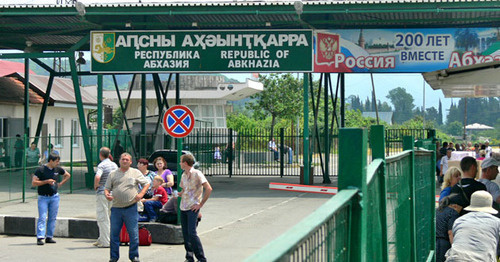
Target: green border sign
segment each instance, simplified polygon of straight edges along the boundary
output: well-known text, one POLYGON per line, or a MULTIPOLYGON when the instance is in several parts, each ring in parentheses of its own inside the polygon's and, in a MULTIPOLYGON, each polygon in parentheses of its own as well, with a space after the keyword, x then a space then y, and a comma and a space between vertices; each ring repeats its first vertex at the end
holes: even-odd
POLYGON ((312 72, 313 60, 312 30, 270 30, 260 31, 256 30, 248 31, 237 30, 217 31, 207 30, 209 31, 91 31, 91 51, 92 57, 91 72, 96 73, 139 73, 180 72, 312 72))

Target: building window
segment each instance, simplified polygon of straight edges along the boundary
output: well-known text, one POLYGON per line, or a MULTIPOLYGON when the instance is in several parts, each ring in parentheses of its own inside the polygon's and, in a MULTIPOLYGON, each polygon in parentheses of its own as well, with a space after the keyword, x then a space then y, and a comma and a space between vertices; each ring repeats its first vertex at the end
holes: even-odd
POLYGON ((61 119, 55 119, 55 131, 54 146, 57 147, 62 147, 63 145, 63 120, 61 119))
POLYGON ((189 107, 195 116, 196 121, 195 126, 197 128, 226 128, 226 122, 225 109, 223 105, 189 105, 189 107))
POLYGON ((71 122, 71 133, 73 136, 73 147, 78 147, 79 145, 80 136, 79 131, 80 131, 78 119, 72 119, 71 122))

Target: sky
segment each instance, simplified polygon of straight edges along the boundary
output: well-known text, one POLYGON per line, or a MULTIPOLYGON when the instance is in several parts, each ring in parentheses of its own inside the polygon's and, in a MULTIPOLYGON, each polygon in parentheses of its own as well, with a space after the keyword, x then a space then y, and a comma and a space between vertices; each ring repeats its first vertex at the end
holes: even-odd
MULTIPOLYGON (((452 100, 451 98, 444 98, 442 91, 434 91, 429 85, 425 83, 425 88, 423 78, 421 74, 400 73, 394 74, 386 74, 379 73, 374 75, 374 79, 375 91, 377 99, 383 102, 391 103, 386 97, 389 91, 395 88, 400 87, 405 88, 407 92, 413 96, 415 105, 419 107, 423 107, 424 95, 424 87, 425 89, 425 107, 428 108, 433 106, 437 109, 440 98, 443 106, 443 112, 446 116, 452 100)), ((371 96, 372 86, 370 74, 362 73, 350 73, 346 75, 346 98, 352 95, 359 95, 361 101, 365 101, 367 97, 371 96)), ((1 4, 55 4, 59 2, 66 2, 66 0, 3 0, 1 4)), ((80 0, 83 4, 100 3, 116 3, 120 2, 133 3, 138 3, 139 0, 132 0, 128 1, 118 0, 80 0)), ((229 78, 234 78, 242 82, 251 77, 251 74, 226 74, 229 78)), ((141 0, 143 3, 162 2, 173 2, 166 0, 141 0)), ((332 83, 335 87, 337 77, 335 73, 332 76, 332 83)), ((313 74, 314 79, 319 79, 319 74, 313 74)))

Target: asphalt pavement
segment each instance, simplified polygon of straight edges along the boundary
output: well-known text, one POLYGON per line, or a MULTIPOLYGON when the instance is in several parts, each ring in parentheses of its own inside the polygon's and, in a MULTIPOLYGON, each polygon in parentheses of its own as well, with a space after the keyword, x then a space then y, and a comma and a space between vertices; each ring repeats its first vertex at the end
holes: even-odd
MULTIPOLYGON (((206 255, 209 261, 225 262, 242 261, 299 222, 329 199, 329 195, 269 190, 269 182, 292 183, 299 183, 299 177, 207 177, 214 190, 210 198, 202 210, 203 218, 198 228, 198 232, 204 247, 206 255)), ((95 241, 91 239, 57 238, 57 244, 37 246, 35 237, 0 235, 0 261, 35 261, 39 262, 48 261, 52 262, 67 261, 109 261, 109 249, 97 248, 90 245, 95 241)), ((93 192, 85 190, 70 194, 62 194, 58 217, 95 219, 95 196, 93 192)), ((139 249, 141 261, 184 261, 184 246, 180 245, 153 244, 139 249)), ((26 203, 14 202, 0 203, 0 215, 10 215, 32 217, 37 217, 37 206, 36 199, 28 199, 26 203)), ((120 261, 128 261, 128 247, 120 247, 120 261)), ((321 177, 315 177, 315 185, 321 185, 321 177)), ((326 186, 336 186, 331 184, 326 186)))

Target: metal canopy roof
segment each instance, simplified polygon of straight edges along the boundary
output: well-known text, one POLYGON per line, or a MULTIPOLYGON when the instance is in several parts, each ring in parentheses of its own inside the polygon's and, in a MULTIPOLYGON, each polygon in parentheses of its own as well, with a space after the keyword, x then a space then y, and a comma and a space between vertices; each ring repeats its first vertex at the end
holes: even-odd
POLYGON ((435 90, 441 89, 445 97, 500 97, 500 61, 495 61, 493 62, 483 63, 472 65, 440 70, 424 73, 422 74, 429 85, 435 90))
MULTIPOLYGON (((37 51, 48 51, 67 50, 85 36, 92 30, 181 30, 228 29, 299 29, 402 28, 459 27, 500 27, 500 2, 491 0, 477 1, 422 0, 416 1, 266 1, 221 1, 201 1, 133 4, 93 4, 85 6, 79 12, 75 6, 36 5, 0 5, 0 49, 17 49, 22 50, 26 48, 26 41, 31 41, 33 49, 37 51), (293 4, 298 2, 303 4, 301 15, 293 4)), ((79 49, 88 51, 88 44, 79 49)))

